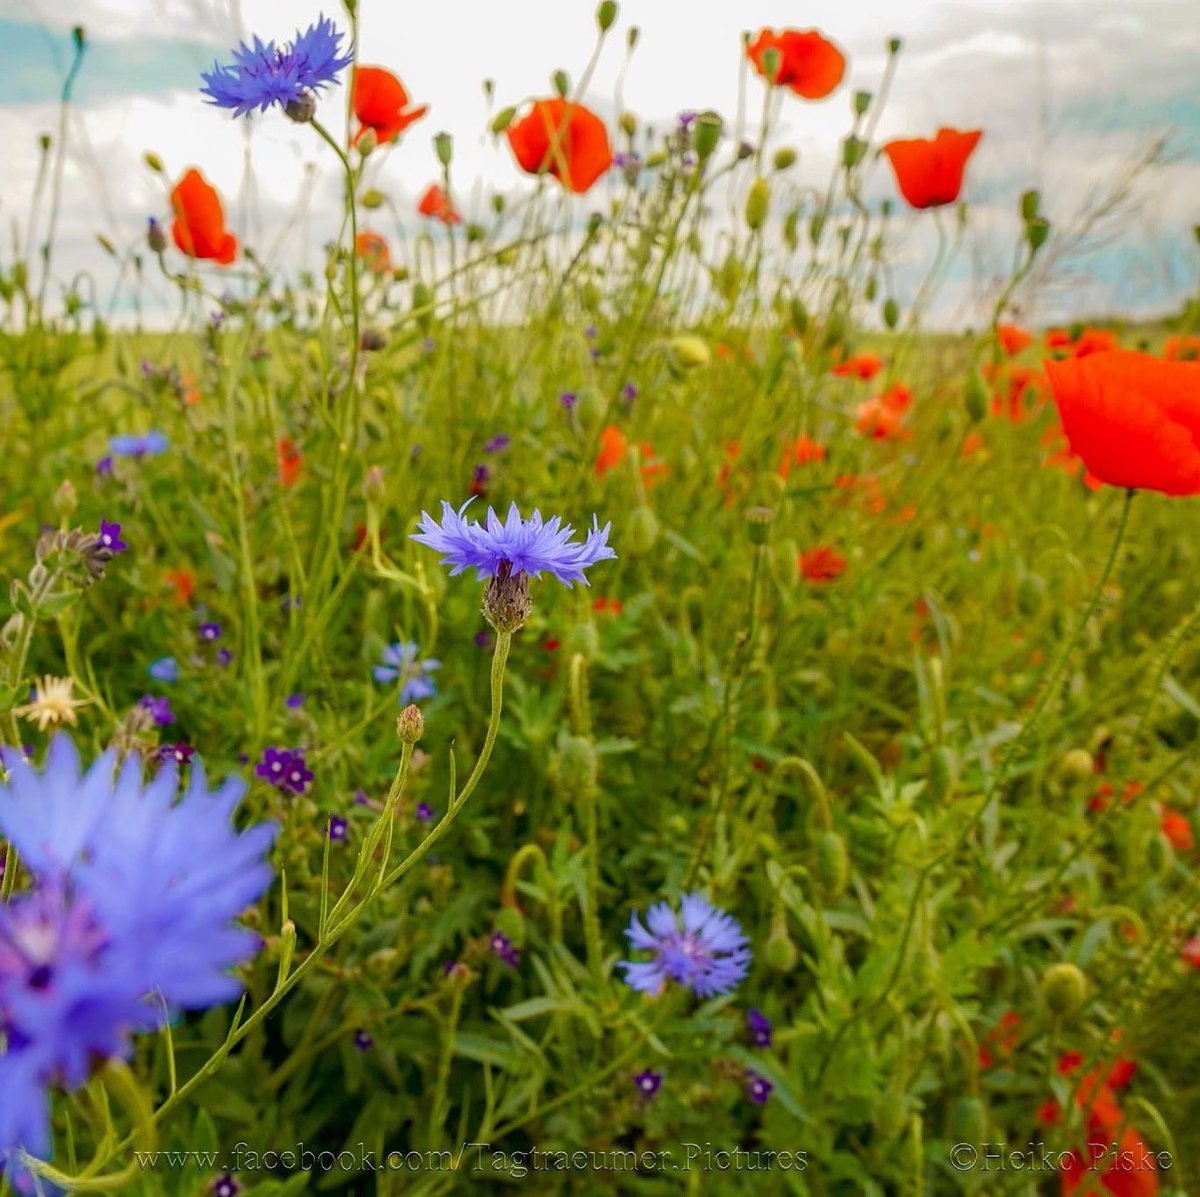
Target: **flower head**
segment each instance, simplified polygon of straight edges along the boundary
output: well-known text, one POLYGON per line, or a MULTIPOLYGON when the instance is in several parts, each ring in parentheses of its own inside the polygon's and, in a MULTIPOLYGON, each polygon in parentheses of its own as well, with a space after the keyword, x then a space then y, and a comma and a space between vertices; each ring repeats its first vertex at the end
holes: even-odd
POLYGON ((272 747, 265 750, 261 759, 255 769, 256 776, 269 782, 284 793, 296 795, 303 795, 314 778, 314 774, 307 766, 303 751, 299 749, 292 750, 282 749, 272 747))
POLYGON ((647 1069, 633 1077, 633 1083, 643 1097, 648 1100, 654 1098, 661 1087, 663 1079, 663 1073, 647 1069))
POLYGON ((613 159, 607 131, 603 121, 587 108, 560 98, 536 100, 528 114, 508 125, 507 137, 518 164, 525 173, 535 175, 546 173, 559 181, 569 191, 579 194, 586 192, 612 164, 613 159))
POLYGON ((377 144, 393 142, 410 125, 426 115, 429 106, 409 107, 410 99, 400 80, 391 72, 381 67, 361 66, 355 69, 353 84, 353 110, 361 126, 355 138, 355 145, 359 144, 368 130, 373 131, 377 144))
POLYGON ((140 707, 150 712, 151 717, 157 725, 163 727, 168 726, 175 722, 169 698, 146 695, 138 702, 140 707))
POLYGON ((157 681, 167 684, 177 682, 179 675, 178 663, 174 657, 168 656, 151 662, 147 670, 150 677, 157 681))
POLYGON ((111 555, 116 555, 126 552, 128 548, 127 544, 121 539, 121 525, 117 523, 109 523, 101 518, 98 536, 100 547, 111 555))
POLYGON ((169 443, 165 435, 156 430, 145 434, 119 435, 111 437, 109 445, 112 456, 139 459, 164 453, 169 448, 169 443))
POLYGON ((963 132, 948 128, 941 128, 934 139, 902 139, 887 143, 882 149, 891 164, 901 193, 910 206, 916 209, 923 209, 955 203, 960 195, 967 161, 982 137, 982 132, 978 130, 963 132))
POLYGON ((771 1082, 760 1074, 752 1070, 748 1070, 745 1077, 747 1094, 754 1103, 761 1106, 766 1105, 774 1086, 771 1082))
POLYGON ((251 47, 243 43, 233 53, 234 63, 223 66, 216 64, 202 75, 205 85, 201 90, 213 105, 230 110, 236 118, 257 110, 264 111, 276 104, 285 109, 290 105, 304 106, 311 102, 311 94, 337 81, 339 73, 352 62, 354 56, 340 54, 343 34, 323 15, 303 33, 299 32, 291 43, 279 48, 273 40, 265 43, 256 36, 251 47))
POLYGON ((329 818, 328 831, 329 840, 334 843, 341 842, 347 838, 349 825, 347 819, 342 816, 334 815, 329 818))
POLYGON ((421 216, 439 221, 447 225, 460 224, 462 219, 444 188, 436 184, 431 184, 423 195, 418 204, 418 212, 421 216))
POLYGON ((116 753, 109 752, 83 773, 73 743, 61 736, 52 743, 43 770, 21 763, 0 786, 0 838, 10 841, 32 878, 32 888, 0 908, 0 1022, 4 1027, 8 1050, 0 1059, 0 1166, 18 1172, 21 1151, 46 1158, 51 1144, 47 1091, 55 1083, 72 1090, 86 1081, 96 1061, 129 1057, 131 1033, 157 1027, 177 1009, 201 1009, 236 996, 240 988, 228 971, 257 951, 258 937, 231 924, 263 892, 271 876, 263 859, 275 832, 266 824, 239 835, 230 820, 243 788, 236 779, 210 793, 203 768, 197 761, 182 797, 175 769, 165 768, 147 785, 135 757, 116 770, 116 753))
POLYGON ((755 1008, 747 1010, 747 1026, 754 1046, 761 1048, 770 1048, 772 1041, 772 1024, 768 1018, 755 1008))
POLYGON ((451 577, 473 567, 479 579, 525 575, 534 579, 548 572, 568 588, 577 582, 588 585, 584 570, 617 555, 607 544, 611 523, 600 528, 596 517, 583 542, 571 540, 576 530, 557 516, 545 522, 537 509, 526 521, 513 502, 503 523, 490 506, 484 523, 471 523, 462 518, 467 505, 456 511, 443 500, 441 524, 423 511, 419 531, 411 538, 443 554, 441 564, 451 566, 451 577))
POLYGON ((229 265, 236 259, 239 240, 225 229, 223 209, 219 195, 196 168, 190 168, 171 192, 171 201, 174 214, 172 237, 178 249, 193 259, 214 261, 219 265, 229 265))
POLYGON ((374 667, 373 674, 376 681, 383 683, 402 682, 399 701, 405 705, 433 697, 437 691, 436 684, 429 675, 441 667, 441 662, 435 659, 418 660, 419 650, 414 642, 397 642, 386 647, 381 658, 382 663, 374 667))
POLYGON ((759 74, 773 86, 786 86, 796 95, 809 100, 821 99, 832 93, 841 82, 845 72, 846 60, 839 48, 815 30, 785 30, 779 33, 764 28, 747 50, 747 54, 759 74), (772 50, 777 56, 777 68, 773 78, 768 75, 766 54, 772 50))
POLYGON ((490 951, 500 960, 514 970, 519 965, 520 953, 512 944, 509 938, 499 931, 495 931, 490 938, 489 943, 490 951))
POLYGON ((15 709, 14 713, 38 724, 39 731, 45 731, 48 726, 63 723, 76 725, 76 710, 87 705, 87 700, 76 699, 73 694, 74 679, 70 677, 61 678, 47 675, 35 683, 34 692, 29 703, 15 709))
POLYGON ((635 913, 625 934, 634 950, 653 952, 654 959, 647 962, 619 962, 626 971, 626 981, 635 990, 656 994, 670 980, 689 988, 702 999, 731 991, 748 973, 751 957, 747 941, 737 920, 709 904, 701 894, 693 893, 684 897, 678 914, 665 902, 649 907, 644 928, 635 913))

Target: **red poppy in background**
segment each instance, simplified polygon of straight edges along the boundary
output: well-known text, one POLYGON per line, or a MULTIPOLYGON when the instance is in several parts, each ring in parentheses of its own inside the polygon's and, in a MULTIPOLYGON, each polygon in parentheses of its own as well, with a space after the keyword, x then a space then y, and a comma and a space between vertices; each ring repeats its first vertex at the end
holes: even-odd
POLYGON ((1070 449, 1083 460, 1088 472, 1104 483, 1125 488, 1153 490, 1176 497, 1200 494, 1200 363, 1168 362, 1134 351, 1116 351, 1046 363, 1046 370, 1070 449))
POLYGON ((387 242, 380 234, 370 231, 364 231, 357 234, 355 245, 357 256, 362 259, 371 271, 378 274, 385 273, 391 269, 390 251, 387 242))
POLYGON ((1014 423, 1019 422, 1028 412, 1027 399, 1040 398, 1045 386, 1045 375, 1038 369, 1013 365, 1005 367, 1001 374, 1001 381, 993 395, 990 414, 1007 418, 1014 423))
POLYGON ((399 79, 390 71, 379 67, 364 66, 356 68, 353 81, 353 111, 360 125, 353 142, 357 146, 368 129, 373 130, 379 145, 394 141, 410 125, 428 113, 428 104, 409 109, 410 98, 399 79))
POLYGON ((948 128, 941 128, 934 139, 908 139, 889 142, 882 148, 892 166, 901 193, 912 208, 919 209, 942 206, 956 202, 961 192, 966 163, 982 136, 982 131, 977 130, 962 132, 948 128))
POLYGON ((193 597, 196 589, 196 580, 194 575, 189 569, 170 569, 163 572, 163 582, 171 592, 173 601, 179 606, 187 606, 193 597))
POLYGON ((1175 851, 1181 853, 1191 852, 1195 846, 1193 831, 1189 820, 1181 813, 1165 806, 1162 808, 1160 825, 1162 833, 1175 851))
POLYGON ((611 165, 613 158, 606 126, 598 116, 583 106, 558 98, 535 101, 527 115, 509 125, 507 133, 508 140, 520 168, 531 176, 546 173, 557 179, 569 190, 578 194, 586 192, 611 165))
POLYGON ((826 584, 835 580, 842 575, 846 567, 846 560, 829 546, 820 546, 809 551, 801 553, 796 561, 799 575, 812 584, 817 585, 826 584))
POLYGON ((1033 343, 1034 336, 1014 325, 1001 324, 997 328, 997 336, 1003 353, 1007 356, 1016 356, 1033 343))
POLYGON ((623 460, 628 447, 628 439, 620 429, 614 425, 608 425, 602 430, 599 450, 594 466, 596 477, 601 478, 611 470, 620 465, 623 460))
POLYGON ((175 217, 172 228, 173 241, 182 252, 195 259, 211 260, 226 266, 235 260, 238 249, 238 239, 225 230, 223 209, 219 196, 196 168, 190 168, 171 192, 171 202, 175 217))
POLYGON ((1117 351, 1120 347, 1115 334, 1109 331, 1088 327, 1079 332, 1078 336, 1073 336, 1070 331, 1058 329, 1048 331, 1045 340, 1047 348, 1059 355, 1067 355, 1077 358, 1083 358, 1097 353, 1117 351))
POLYGON ((279 440, 276 445, 278 473, 281 486, 288 488, 294 486, 298 479, 302 468, 303 458, 301 452, 291 439, 286 437, 279 440))
POLYGON ((881 395, 873 397, 856 408, 856 428, 861 435, 877 440, 893 440, 906 439, 909 434, 902 422, 912 402, 912 395, 908 388, 897 383, 881 395))
POLYGON ((834 366, 830 372, 837 377, 848 378, 853 378, 865 381, 869 381, 879 374, 884 364, 882 359, 877 355, 870 353, 864 353, 850 357, 834 366))
POLYGON ((747 54, 759 75, 775 86, 786 86, 795 94, 811 101, 825 98, 839 86, 845 73, 846 59, 840 49, 816 30, 784 30, 779 33, 764 28, 747 50, 747 54), (776 78, 770 80, 765 62, 766 52, 773 49, 778 52, 779 62, 776 78))
POLYGON ((425 217, 438 220, 445 224, 456 224, 461 223, 461 216, 454 207, 446 191, 440 185, 432 184, 423 195, 418 205, 418 213, 425 217))
POLYGON ((792 443, 786 446, 777 472, 779 477, 786 479, 790 476, 792 468, 825 461, 826 453, 825 447, 806 435, 801 435, 792 443))
POLYGON ((1193 361, 1200 360, 1200 336, 1192 335, 1174 336, 1167 339, 1164 345, 1164 357, 1170 361, 1193 361))
POLYGON ((740 442, 731 442, 726 445, 725 460, 718 473, 716 481, 718 489, 723 493, 725 506, 732 507, 735 501, 735 489, 733 485, 733 475, 736 464, 741 455, 742 449, 740 442))

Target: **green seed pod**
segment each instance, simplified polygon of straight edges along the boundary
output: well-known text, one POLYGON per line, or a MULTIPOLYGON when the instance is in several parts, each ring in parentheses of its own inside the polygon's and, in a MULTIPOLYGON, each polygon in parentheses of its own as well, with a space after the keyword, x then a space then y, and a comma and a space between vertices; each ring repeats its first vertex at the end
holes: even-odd
POLYGON ((505 905, 499 909, 495 922, 496 928, 517 948, 524 946, 526 939, 526 921, 522 912, 516 905, 505 905))
POLYGON ((1040 986, 1041 997, 1054 1018, 1068 1017, 1078 1011, 1088 998, 1088 981, 1083 972, 1074 963, 1060 962, 1047 969, 1043 975, 1040 986))
POLYGON ((894 55, 898 54, 902 47, 902 40, 896 36, 889 39, 887 45, 889 54, 894 56, 894 55))
POLYGON ((1035 189, 1031 189, 1024 192, 1020 198, 1020 211, 1022 219, 1027 223, 1038 217, 1040 208, 1040 193, 1035 189))
POLYGON ((638 128, 638 124, 637 117, 632 112, 626 111, 621 114, 619 121, 619 127, 626 136, 631 138, 635 136, 638 128))
POLYGON ((501 109, 493 119, 491 126, 491 130, 493 134, 498 136, 506 132, 516 115, 516 108, 512 106, 501 109))
POLYGON ((964 406, 968 416, 973 423, 977 423, 984 419, 987 414, 989 403, 988 389, 979 370, 974 369, 967 375, 964 397, 964 406))
POLYGON ((436 155, 440 164, 444 167, 449 167, 453 157, 453 139, 448 132, 443 131, 436 134, 433 140, 436 155))
POLYGON ((884 322, 888 329, 895 329, 898 323, 900 314, 898 302, 893 298, 889 297, 884 304, 882 313, 884 322))
POLYGON ((798 161, 798 154, 792 147, 782 147, 775 152, 773 158, 773 166, 775 170, 781 172, 789 169, 798 161))
POLYGON ((625 546, 635 555, 647 553, 654 547, 659 535, 659 526, 657 518, 652 509, 645 505, 640 505, 634 509, 629 518, 623 539, 625 546))
POLYGON ((1050 223, 1040 216, 1026 222, 1025 229, 1026 239, 1032 253, 1037 253, 1047 240, 1050 232, 1050 223))
POLYGON ((718 271, 717 280, 717 287, 719 292, 728 303, 732 303, 740 293, 744 277, 744 268, 739 257, 731 251, 726 257, 718 271))
POLYGON ((845 891, 849 877, 849 857, 843 837, 835 831, 830 830, 822 833, 817 840, 814 867, 814 873, 827 897, 834 898, 838 897, 845 891))
POLYGON ((746 509, 744 514, 748 527, 750 542, 757 546, 765 545, 769 539, 771 526, 775 519, 775 511, 771 508, 763 506, 757 506, 746 509))
POLYGON ((1076 748, 1068 751, 1059 761, 1057 771, 1061 780, 1069 785, 1080 783, 1094 776, 1095 770, 1095 762, 1091 752, 1083 748, 1076 748))
POLYGON ((759 176, 752 184, 747 197, 744 214, 745 223, 750 230, 755 231, 759 230, 765 222, 768 215, 771 195, 769 183, 763 178, 759 176))
POLYGON ((386 199, 384 193, 377 189, 372 188, 363 192, 359 200, 361 206, 366 209, 371 210, 377 209, 383 205, 386 199))
POLYGON ((596 18, 598 27, 601 33, 605 33, 611 29, 617 18, 618 12, 618 6, 615 0, 602 0, 597 10, 596 18))
POLYGON ((799 953, 788 932, 785 918, 774 919, 765 949, 765 959, 768 966, 772 971, 782 974, 790 973, 798 963, 799 953))
POLYGON ((938 801, 945 801, 952 797, 957 784, 958 772, 958 763, 957 756, 953 749, 945 745, 938 745, 933 750, 930 757, 930 765, 929 780, 931 793, 938 801))

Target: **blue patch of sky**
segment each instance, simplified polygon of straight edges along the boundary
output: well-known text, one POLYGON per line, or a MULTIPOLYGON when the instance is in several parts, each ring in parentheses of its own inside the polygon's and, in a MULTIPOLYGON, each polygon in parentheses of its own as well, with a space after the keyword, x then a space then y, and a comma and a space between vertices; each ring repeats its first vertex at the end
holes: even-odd
MULTIPOLYGON (((83 103, 122 96, 162 94, 176 89, 198 87, 200 71, 212 65, 214 51, 207 45, 146 37, 107 43, 88 33, 84 62, 75 86, 74 98, 83 103)), ((0 106, 56 102, 75 51, 70 34, 44 28, 36 23, 0 17, 0 106)))

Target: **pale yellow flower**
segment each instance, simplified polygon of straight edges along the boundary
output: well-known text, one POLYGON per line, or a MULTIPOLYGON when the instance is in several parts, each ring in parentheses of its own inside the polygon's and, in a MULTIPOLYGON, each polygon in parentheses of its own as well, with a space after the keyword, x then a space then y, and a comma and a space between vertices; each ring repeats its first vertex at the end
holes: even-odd
POLYGON ((47 675, 35 683, 35 693, 31 702, 15 709, 15 713, 37 723, 39 731, 45 731, 48 725, 63 723, 76 725, 76 709, 88 705, 86 700, 77 699, 73 695, 74 678, 59 678, 47 675))

